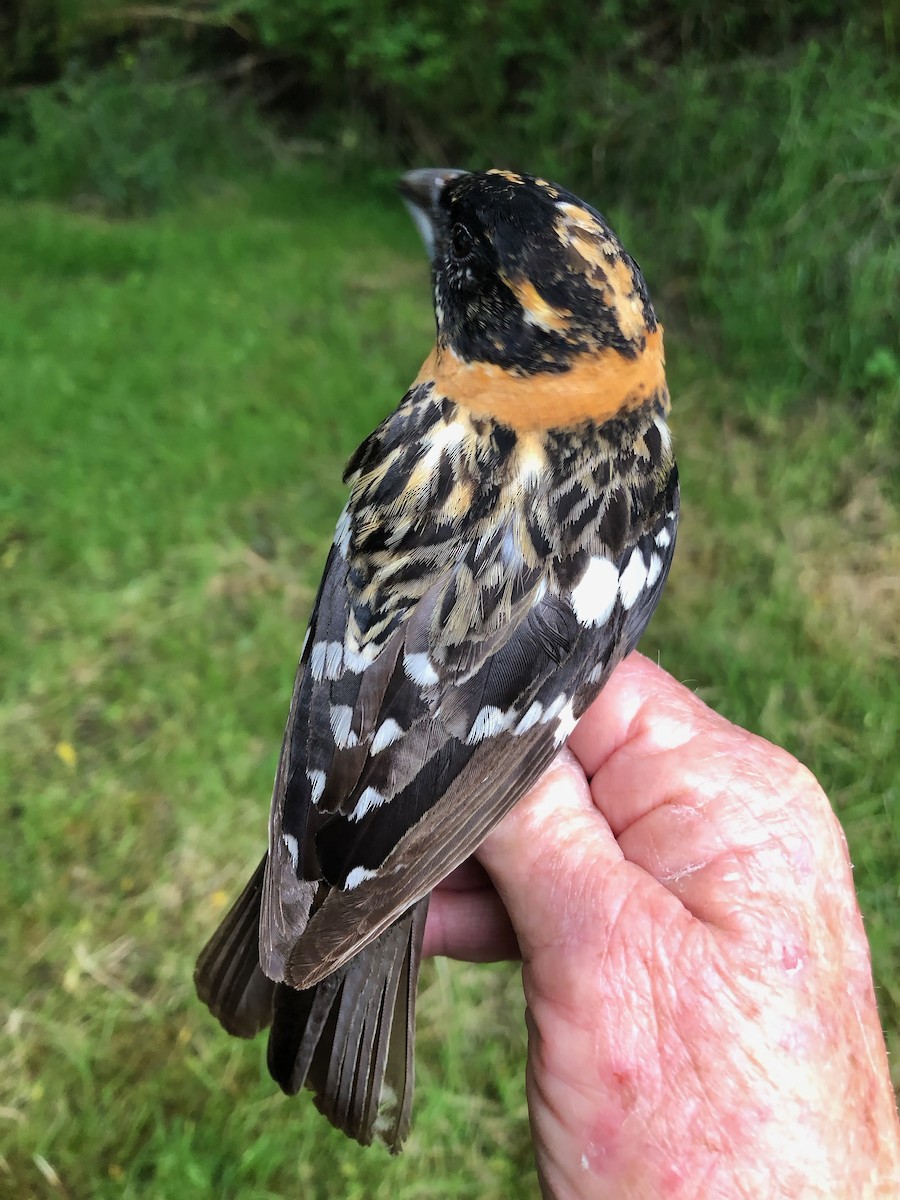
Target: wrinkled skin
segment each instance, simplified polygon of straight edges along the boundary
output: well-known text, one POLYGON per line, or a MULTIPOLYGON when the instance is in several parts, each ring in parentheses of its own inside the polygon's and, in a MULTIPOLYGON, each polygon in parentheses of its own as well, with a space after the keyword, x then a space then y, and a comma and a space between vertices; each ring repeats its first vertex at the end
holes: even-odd
POLYGON ((529 1034, 527 1090, 542 1195, 560 1200, 630 1198, 891 1197, 900 1194, 900 1134, 874 995, 869 956, 842 831, 816 779, 790 755, 724 720, 648 660, 634 655, 620 667, 570 739, 568 751, 482 846, 477 864, 465 864, 433 896, 425 950, 478 961, 521 955, 529 1034))

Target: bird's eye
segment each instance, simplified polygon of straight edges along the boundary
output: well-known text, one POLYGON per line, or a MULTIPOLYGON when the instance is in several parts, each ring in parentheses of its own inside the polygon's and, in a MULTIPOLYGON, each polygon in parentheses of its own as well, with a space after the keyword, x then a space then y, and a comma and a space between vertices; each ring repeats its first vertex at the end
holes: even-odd
POLYGON ((468 257, 474 247, 474 240, 468 229, 462 223, 456 223, 451 232, 451 254, 457 260, 463 260, 468 257))

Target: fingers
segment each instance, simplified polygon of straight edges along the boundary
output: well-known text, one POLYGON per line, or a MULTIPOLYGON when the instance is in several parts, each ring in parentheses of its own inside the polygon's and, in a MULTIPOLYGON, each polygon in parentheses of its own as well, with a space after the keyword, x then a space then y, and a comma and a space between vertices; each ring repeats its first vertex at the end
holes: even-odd
POLYGON ((650 661, 633 655, 617 672, 573 736, 574 748, 591 774, 591 795, 616 835, 624 855, 673 892, 695 916, 721 927, 732 928, 755 908, 758 913, 789 890, 811 886, 824 867, 843 876, 849 869, 842 834, 824 794, 812 775, 788 753, 726 721, 650 661))
POLYGON ((423 948, 424 956, 440 955, 472 962, 490 962, 520 958, 519 945, 506 909, 493 885, 469 890, 443 886, 433 892, 429 905, 423 948))
POLYGON ((533 789, 492 832, 479 849, 478 858, 489 873, 505 905, 517 935, 523 959, 527 961, 546 946, 594 939, 598 921, 605 919, 606 900, 603 895, 609 876, 623 865, 623 856, 603 816, 596 809, 583 771, 572 754, 565 750, 533 789))
POLYGON ((618 751, 641 734, 651 734, 653 749, 679 748, 690 740, 707 721, 725 723, 690 691, 662 669, 640 654, 634 653, 618 666, 597 699, 580 720, 568 743, 589 779, 618 751))
POLYGON ((480 890, 493 889, 490 879, 483 867, 475 858, 469 858, 454 870, 437 885, 436 891, 470 892, 480 890))
POLYGON ((810 897, 820 874, 849 880, 849 866, 840 829, 817 782, 792 756, 724 720, 654 664, 636 654, 620 666, 570 739, 569 751, 487 839, 478 856, 494 880, 508 908, 524 956, 548 938, 589 936, 592 922, 615 920, 619 907, 637 897, 647 905, 665 906, 662 889, 692 916, 720 928, 734 929, 751 921, 765 922, 787 892, 805 888, 810 897))

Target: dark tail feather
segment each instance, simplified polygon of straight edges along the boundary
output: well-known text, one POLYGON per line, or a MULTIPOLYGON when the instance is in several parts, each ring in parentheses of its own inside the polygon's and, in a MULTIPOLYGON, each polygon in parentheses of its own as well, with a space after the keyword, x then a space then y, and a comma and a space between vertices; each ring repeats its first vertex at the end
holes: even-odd
POLYGON ((194 973, 194 982, 199 996, 228 1032, 235 1036, 250 1038, 270 1024, 272 1017, 272 1000, 275 986, 260 970, 258 942, 261 895, 266 861, 265 856, 245 888, 199 956, 194 973))
POLYGON ((282 983, 276 986, 267 1060, 271 1074, 287 1094, 294 1094, 305 1084, 314 1091, 318 1108, 337 1127, 366 1146, 377 1139, 397 1153, 409 1131, 413 1090, 413 1062, 416 988, 428 900, 427 896, 336 972, 311 988, 297 991, 282 983))

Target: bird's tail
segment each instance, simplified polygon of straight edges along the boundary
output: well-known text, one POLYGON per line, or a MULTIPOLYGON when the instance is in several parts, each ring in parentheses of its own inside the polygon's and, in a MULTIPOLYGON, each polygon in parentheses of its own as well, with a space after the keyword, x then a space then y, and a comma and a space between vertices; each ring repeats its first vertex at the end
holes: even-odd
POLYGON ((198 995, 226 1030, 234 1036, 251 1038, 270 1024, 275 984, 264 975, 259 965, 258 939, 261 898, 266 861, 265 855, 247 885, 200 954, 194 972, 194 982, 198 995))
POLYGON ((366 1146, 376 1139, 397 1153, 409 1130, 414 1080, 413 1062, 416 991, 428 898, 419 901, 374 941, 315 987, 299 990, 268 980, 259 967, 258 934, 261 892, 265 858, 199 957, 194 976, 198 994, 229 1033, 249 1038, 271 1023, 267 1062, 273 1078, 287 1094, 295 1094, 305 1085, 314 1092, 317 1106, 334 1125, 366 1146))

